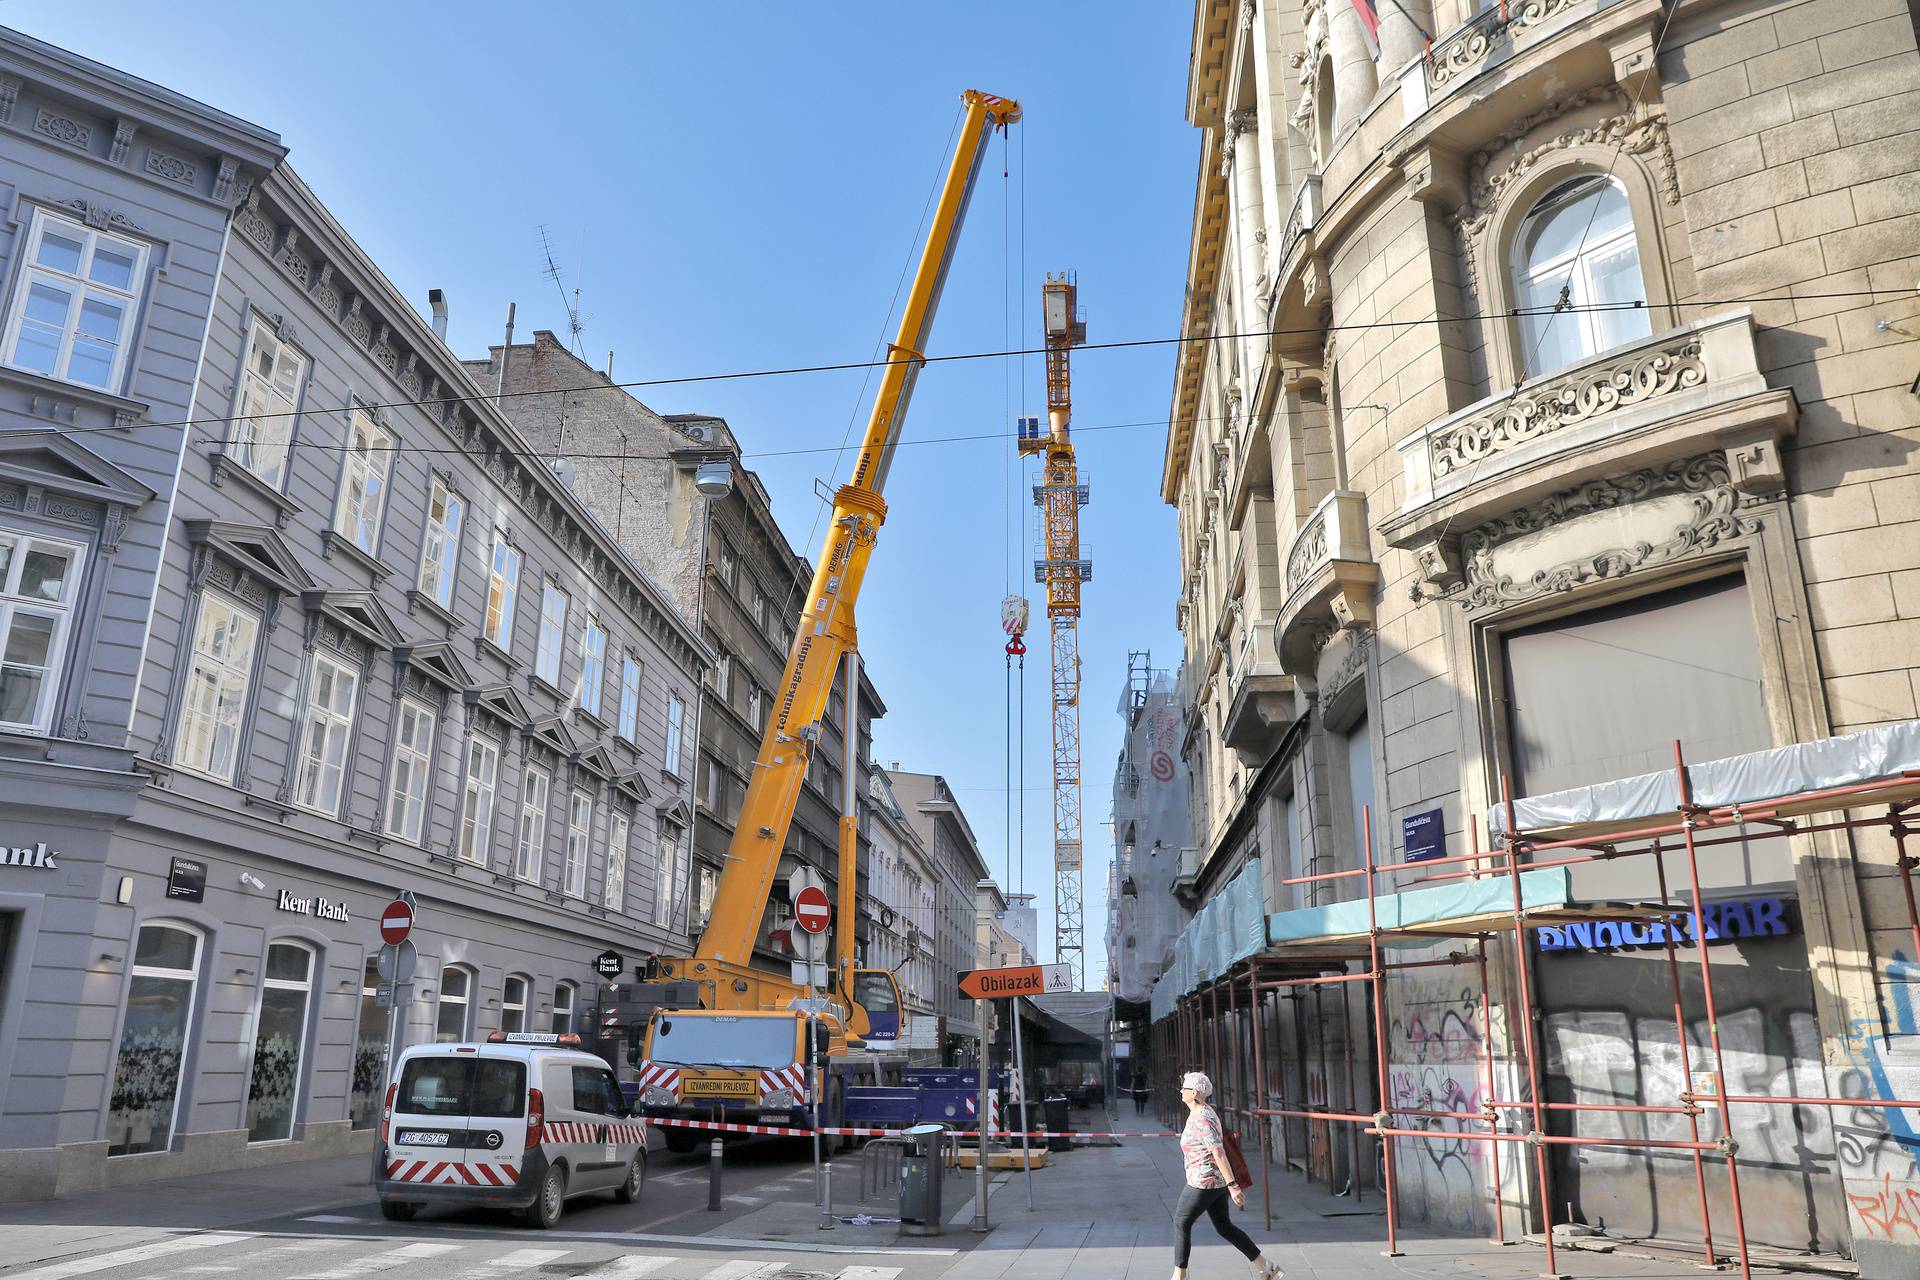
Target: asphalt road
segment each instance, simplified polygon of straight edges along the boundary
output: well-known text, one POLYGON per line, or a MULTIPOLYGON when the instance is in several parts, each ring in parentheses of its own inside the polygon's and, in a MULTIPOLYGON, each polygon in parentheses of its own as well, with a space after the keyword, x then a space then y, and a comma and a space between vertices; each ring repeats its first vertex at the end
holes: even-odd
MULTIPOLYGON (((439 1280, 463 1277, 510 1280, 580 1277, 600 1280, 932 1280, 948 1271, 970 1240, 961 1233, 915 1245, 898 1239, 894 1225, 837 1221, 833 1231, 821 1230, 810 1149, 788 1141, 758 1140, 727 1148, 721 1212, 709 1211, 706 1155, 674 1156, 657 1147, 650 1154, 647 1184, 638 1203, 620 1206, 607 1194, 573 1199, 556 1230, 540 1231, 501 1211, 429 1209, 407 1224, 386 1222, 370 1189, 341 1179, 338 1161, 333 1164, 338 1203, 322 1193, 297 1212, 279 1212, 262 1196, 262 1217, 182 1229, 193 1221, 169 1221, 152 1199, 166 1190, 135 1187, 94 1196, 86 1207, 54 1202, 39 1222, 16 1206, 0 1224, 0 1276, 7 1280, 209 1280, 230 1275, 239 1280, 439 1280)), ((891 1195, 858 1205, 856 1156, 836 1172, 840 1216, 893 1213, 891 1195)))

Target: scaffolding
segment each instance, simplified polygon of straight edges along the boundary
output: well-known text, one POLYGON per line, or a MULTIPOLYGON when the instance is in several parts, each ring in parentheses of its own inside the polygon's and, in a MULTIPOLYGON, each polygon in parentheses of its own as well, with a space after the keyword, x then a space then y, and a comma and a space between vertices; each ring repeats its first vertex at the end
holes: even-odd
POLYGON ((1753 1274, 1732 1116, 1736 1107, 1920 1108, 1920 1099, 1730 1093, 1702 912, 1701 858, 1760 835, 1788 836, 1885 828, 1892 837, 1915 956, 1920 954, 1920 923, 1907 844, 1920 798, 1920 768, 1741 804, 1700 805, 1680 743, 1675 741, 1672 780, 1678 801, 1673 818, 1522 829, 1508 781, 1501 781, 1500 846, 1483 846, 1475 829, 1468 854, 1383 865, 1373 857, 1372 811, 1362 809, 1363 866, 1283 879, 1286 886, 1352 880, 1360 891, 1328 933, 1279 940, 1178 997, 1151 1027, 1154 1105, 1169 1124, 1177 1120, 1179 1072, 1198 1068, 1211 1076, 1221 1117, 1258 1146, 1267 1223, 1273 1225, 1273 1120, 1277 1119, 1282 1168, 1293 1161, 1287 1120, 1347 1130, 1351 1141, 1352 1192, 1362 1195, 1363 1138, 1377 1139, 1388 1257, 1399 1255, 1396 1145, 1435 1141, 1484 1143, 1489 1157, 1494 1242, 1510 1244, 1501 1169, 1503 1151, 1534 1178, 1530 1209, 1551 1276, 1562 1275, 1548 1148, 1558 1146, 1684 1151, 1691 1160, 1705 1266, 1736 1264, 1744 1280, 1753 1274), (1587 919, 1673 921, 1689 915, 1707 1037, 1697 1051, 1688 1042, 1676 929, 1660 928, 1676 1032, 1687 1075, 1676 1106, 1547 1101, 1530 968, 1532 930, 1587 919), (1397 971, 1440 966, 1461 967, 1477 976, 1482 1046, 1477 1067, 1485 1093, 1479 1112, 1396 1106, 1389 1077, 1387 976, 1397 971), (1371 1079, 1356 1055, 1354 1034, 1343 1034, 1349 1109, 1289 1094, 1278 1001, 1325 991, 1364 990, 1375 1064, 1371 1079), (1652 856, 1658 900, 1623 904, 1541 900, 1539 874, 1599 862, 1652 856), (1551 1133, 1548 1114, 1583 1112, 1683 1115, 1689 1138, 1657 1139, 1551 1133), (1484 891, 1468 913, 1439 917, 1398 910, 1404 894, 1380 891, 1381 877, 1410 875, 1414 884, 1504 886, 1498 910, 1488 908, 1484 891), (1487 942, 1505 939, 1515 1017, 1496 1020, 1487 942), (1716 1247, 1708 1194, 1709 1174, 1723 1180, 1731 1211, 1730 1254, 1716 1247), (1465 943, 1444 956, 1394 962, 1383 958, 1384 945, 1465 943), (1679 903, 1669 889, 1667 858, 1684 869, 1679 903), (1500 1099, 1498 1064, 1522 1096, 1500 1099), (1718 1118, 1718 1137, 1702 1137, 1701 1117, 1718 1118), (1415 1127, 1434 1120, 1456 1122, 1454 1130, 1415 1127), (1358 1105, 1364 1088, 1372 1091, 1373 1110, 1358 1105), (1496 1064, 1496 1025, 1505 1029, 1496 1064))

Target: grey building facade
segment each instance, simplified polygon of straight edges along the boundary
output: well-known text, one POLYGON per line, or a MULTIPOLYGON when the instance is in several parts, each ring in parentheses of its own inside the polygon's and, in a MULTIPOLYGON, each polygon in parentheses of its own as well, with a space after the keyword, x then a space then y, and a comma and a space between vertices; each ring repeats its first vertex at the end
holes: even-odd
POLYGON ((8 323, 0 356, 0 616, 14 641, 38 641, 36 660, 0 672, 0 810, 10 854, 0 873, 0 1048, 13 1064, 0 1105, 0 1163, 11 1195, 41 1195, 366 1149, 391 1046, 372 967, 380 908, 402 888, 418 896, 418 975, 398 1018, 399 1043, 483 1036, 494 1029, 581 1029, 596 998, 595 955, 612 948, 630 963, 683 946, 699 685, 710 657, 698 634, 478 388, 444 344, 287 166, 274 135, 70 55, 0 31, 0 188, 11 212, 3 267, 8 323))
MULTIPOLYGON (((742 445, 727 421, 710 415, 659 415, 544 330, 537 330, 532 342, 491 348, 487 360, 466 362, 478 383, 503 390, 502 407, 536 446, 568 457, 577 489, 630 553, 697 623, 716 660, 702 689, 691 898, 694 936, 705 921, 728 851, 812 576, 811 562, 796 551, 776 520, 760 477, 742 463, 742 445), (696 492, 693 472, 702 464, 722 464, 732 472, 732 492, 710 500, 696 492)), ((835 683, 816 750, 784 844, 782 860, 756 941, 755 962, 768 969, 787 971, 796 955, 786 877, 803 864, 817 871, 837 903, 839 819, 846 715, 844 671, 835 683)), ((857 946, 864 952, 872 936, 870 773, 871 724, 886 708, 863 667, 857 721, 857 946)))
POLYGON ((922 845, 928 852, 936 880, 933 909, 933 977, 932 1006, 942 1024, 944 1062, 957 1062, 977 1054, 981 1029, 974 1015, 974 1002, 959 995, 957 974, 978 967, 981 953, 976 888, 989 878, 987 866, 971 828, 951 787, 941 775, 907 772, 895 766, 887 770, 894 791, 922 845))

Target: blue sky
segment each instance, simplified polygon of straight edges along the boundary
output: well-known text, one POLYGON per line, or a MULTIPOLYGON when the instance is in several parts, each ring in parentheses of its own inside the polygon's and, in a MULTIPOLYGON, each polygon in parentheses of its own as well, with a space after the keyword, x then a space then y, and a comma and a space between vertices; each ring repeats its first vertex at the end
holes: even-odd
MULTIPOLYGON (((585 352, 598 365, 611 349, 617 379, 651 378, 865 359, 891 330, 887 312, 967 86, 1020 99, 1027 117, 983 171, 928 349, 933 354, 1035 345, 1042 273, 1076 270, 1093 341, 1174 335, 1184 280, 1198 135, 1183 120, 1191 9, 1163 2, 922 4, 268 4, 10 0, 0 21, 279 131, 295 167, 397 285, 423 308, 430 286, 448 291, 454 350, 471 357, 499 338, 508 302, 519 304, 519 331, 566 328, 561 293, 547 276, 537 228, 544 223, 567 290, 580 289, 585 352)), ((862 654, 890 710, 875 732, 878 759, 945 775, 956 788, 996 877, 1008 873, 1005 677, 997 606, 1009 583, 1036 601, 1026 684, 1025 856, 1012 885, 1041 895, 1043 948, 1051 947, 1051 768, 1046 627, 1030 568, 1031 478, 999 439, 903 449, 888 481, 890 509, 861 603, 862 654)), ((1101 972, 1111 775, 1121 736, 1115 708, 1130 648, 1174 666, 1177 557, 1172 511, 1158 497, 1173 349, 1084 352, 1074 361, 1076 426, 1132 425, 1077 437, 1094 493, 1082 530, 1096 565, 1082 626, 1089 976, 1101 972)), ((830 449, 866 422, 858 372, 676 386, 637 393, 658 411, 723 414, 750 451, 830 449)), ((1008 413, 1044 405, 1037 360, 936 364, 921 376, 904 434, 910 440, 1011 431, 1008 413)), ((795 547, 813 556, 817 477, 838 483, 848 461, 829 452, 754 458, 795 547)))

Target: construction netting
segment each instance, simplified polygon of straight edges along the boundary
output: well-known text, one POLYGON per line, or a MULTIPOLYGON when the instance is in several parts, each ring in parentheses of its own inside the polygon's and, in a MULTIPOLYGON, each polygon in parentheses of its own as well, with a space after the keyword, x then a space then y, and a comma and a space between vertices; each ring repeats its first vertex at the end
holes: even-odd
POLYGON ((1265 949, 1267 942, 1261 860, 1253 859, 1218 893, 1209 899, 1179 935, 1175 943, 1173 962, 1151 990, 1151 1014, 1156 1021, 1171 1014, 1178 997, 1220 976, 1238 962, 1265 949))
POLYGON ((1181 717, 1177 683, 1168 673, 1151 671, 1143 661, 1132 664, 1118 710, 1128 726, 1113 788, 1113 827, 1116 857, 1110 896, 1109 953, 1118 999, 1145 1002, 1155 981, 1174 962, 1175 942, 1190 914, 1173 893, 1188 840, 1188 778, 1179 748, 1181 717))

